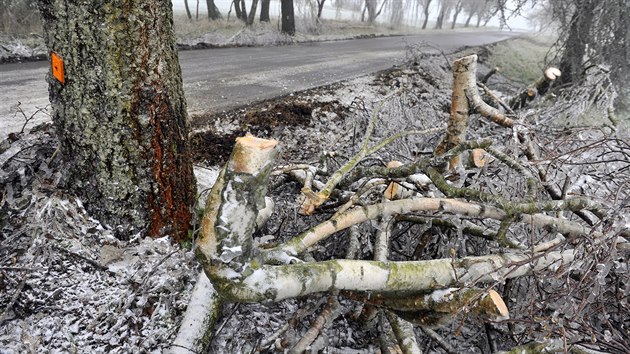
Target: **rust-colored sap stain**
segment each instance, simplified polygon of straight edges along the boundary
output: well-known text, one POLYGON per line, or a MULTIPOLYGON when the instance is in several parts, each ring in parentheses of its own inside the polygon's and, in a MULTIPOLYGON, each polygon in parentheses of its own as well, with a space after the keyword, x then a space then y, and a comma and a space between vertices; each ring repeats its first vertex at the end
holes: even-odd
POLYGON ((65 84, 65 79, 64 62, 62 58, 57 53, 53 52, 51 52, 51 63, 53 76, 62 84, 65 84))
POLYGON ((159 187, 159 193, 149 193, 149 203, 151 211, 149 235, 154 238, 164 236, 165 231, 171 231, 175 242, 179 242, 185 239, 192 220, 192 215, 187 202, 195 196, 188 195, 186 183, 191 183, 191 171, 181 171, 177 169, 181 159, 190 159, 188 151, 180 151, 179 146, 175 152, 168 148, 173 143, 174 136, 164 136, 163 124, 174 114, 166 101, 155 101, 150 109, 153 118, 154 132, 151 144, 154 154, 154 159, 152 169, 155 180, 159 187))

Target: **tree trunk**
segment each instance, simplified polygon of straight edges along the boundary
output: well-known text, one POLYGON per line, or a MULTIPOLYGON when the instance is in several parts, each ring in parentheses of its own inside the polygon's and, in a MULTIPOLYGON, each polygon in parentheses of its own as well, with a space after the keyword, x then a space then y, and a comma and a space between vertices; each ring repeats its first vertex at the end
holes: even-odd
POLYGON ((427 1, 423 10, 424 18, 424 23, 423 21, 422 29, 426 29, 428 23, 429 15, 429 6, 431 2, 432 1, 427 1))
POLYGON ((270 0, 262 0, 261 3, 260 22, 270 22, 269 12, 270 6, 270 0))
POLYGON ((236 16, 238 19, 242 19, 243 17, 243 16, 240 4, 240 0, 234 0, 233 2, 236 15, 236 16))
POLYGON ((191 14, 188 2, 188 0, 184 0, 185 9, 187 14, 188 19, 191 20, 192 20, 192 14, 191 14))
POLYGON ((443 5, 441 8, 437 18, 436 21, 435 29, 442 29, 443 25, 444 18, 446 15, 446 7, 443 5))
POLYGON ((366 0, 366 6, 365 10, 367 10, 367 20, 368 24, 372 25, 374 22, 377 16, 377 11, 376 6, 377 8, 377 0, 366 0))
POLYGON ((281 32, 290 35, 295 35, 295 24, 294 9, 294 5, 293 0, 281 0, 281 14, 282 18, 281 23, 281 32))
POLYGON ((211 20, 216 20, 221 18, 222 16, 214 1, 215 0, 206 0, 208 15, 208 19, 211 20))
POLYGON ((247 26, 249 26, 253 25, 255 17, 255 15, 257 10, 258 0, 252 0, 252 2, 250 12, 246 22, 247 26))
POLYGON ((323 9, 325 2, 325 0, 319 0, 317 1, 318 7, 317 19, 321 19, 321 14, 322 16, 323 9))
POLYGON ((97 4, 56 0, 40 0, 39 7, 44 26, 46 43, 53 56, 53 73, 48 78, 52 115, 66 166, 64 185, 82 200, 90 213, 104 224, 115 228, 118 237, 126 239, 139 232, 155 237, 173 235, 176 241, 187 237, 196 193, 188 136, 190 130, 173 30, 172 6, 170 1, 146 0, 134 6, 123 6, 119 1, 105 0, 97 4))
POLYGON ((595 20, 594 10, 599 1, 591 0, 580 0, 572 17, 570 26, 569 35, 565 43, 563 54, 559 67, 560 71, 562 72, 562 76, 559 81, 562 83, 574 82, 578 80, 583 76, 584 62, 584 58, 587 53, 587 44, 592 25, 595 20))
POLYGON ((246 5, 245 0, 240 0, 241 14, 242 17, 240 18, 245 22, 247 22, 248 18, 246 5))
POLYGON ((468 16, 465 23, 464 27, 469 27, 471 21, 473 16, 474 16, 475 12, 471 12, 468 16))
POLYGON ((464 2, 460 1, 455 5, 455 10, 451 26, 451 29, 454 29, 456 25, 457 21, 457 19, 463 8, 463 3, 464 2))

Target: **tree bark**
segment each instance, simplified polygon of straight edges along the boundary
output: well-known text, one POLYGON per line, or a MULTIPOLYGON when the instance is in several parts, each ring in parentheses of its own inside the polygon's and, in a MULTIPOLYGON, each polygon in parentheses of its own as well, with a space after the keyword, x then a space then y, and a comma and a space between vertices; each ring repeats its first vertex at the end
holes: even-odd
POLYGON ((294 4, 293 0, 281 0, 281 14, 282 18, 281 23, 281 32, 287 34, 291 36, 295 34, 295 25, 294 8, 294 4))
POLYGON ((206 0, 208 15, 208 19, 211 20, 216 20, 221 18, 222 16, 219 10, 214 1, 215 0, 206 0))
POLYGON ((565 43, 563 54, 559 67, 563 75, 560 79, 560 83, 565 83, 574 82, 582 78, 583 74, 584 64, 583 60, 587 51, 587 44, 590 37, 591 28, 595 19, 594 11, 599 2, 595 0, 579 0, 576 5, 576 9, 571 20, 569 35, 565 43))
POLYGON ((474 16, 475 12, 470 12, 467 18, 464 26, 465 28, 469 27, 471 21, 473 16, 474 16))
MULTIPOLYGON (((476 86, 476 65, 477 55, 472 55, 454 61, 453 72, 454 72, 450 116, 446 135, 438 145, 434 151, 435 155, 440 155, 455 147, 465 140, 465 136, 470 108, 468 100, 466 96, 466 89, 476 86)), ((453 168, 460 164, 460 159, 457 157, 451 160, 450 167, 453 168)))
POLYGON ((270 20, 269 14, 270 4, 270 0, 262 0, 261 3, 260 22, 269 22, 270 20))
POLYGON ((118 238, 128 238, 139 231, 155 238, 172 234, 176 240, 185 239, 190 225, 192 208, 195 201, 195 185, 188 136, 190 130, 173 31, 172 7, 170 1, 147 0, 132 6, 120 1, 106 0, 97 4, 56 0, 40 0, 39 6, 44 26, 46 44, 56 59, 52 74, 48 78, 53 120, 67 168, 63 184, 81 199, 89 212, 104 224, 115 228, 118 238), (60 65, 64 71, 59 75, 60 65))

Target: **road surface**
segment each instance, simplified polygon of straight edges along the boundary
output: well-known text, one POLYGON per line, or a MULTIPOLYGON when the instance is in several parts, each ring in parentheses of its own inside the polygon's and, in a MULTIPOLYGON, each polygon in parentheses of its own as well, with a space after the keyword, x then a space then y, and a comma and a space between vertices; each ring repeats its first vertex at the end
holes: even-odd
MULTIPOLYGON (((254 47, 197 50, 180 52, 180 61, 189 112, 194 113, 217 112, 245 105, 249 103, 335 82, 388 68, 403 62, 407 44, 426 42, 448 53, 463 46, 475 46, 487 44, 520 35, 520 33, 500 31, 479 32, 449 32, 431 33, 409 36, 384 37, 354 40, 306 43, 286 46, 254 47)), ((4 139, 9 132, 19 131, 24 123, 23 116, 16 114, 18 101, 29 118, 37 108, 48 106, 47 86, 45 79, 48 68, 48 62, 32 62, 0 65, 0 85, 1 89, 0 110, 0 139, 4 139)), ((38 113, 30 126, 50 119, 46 114, 38 113)))

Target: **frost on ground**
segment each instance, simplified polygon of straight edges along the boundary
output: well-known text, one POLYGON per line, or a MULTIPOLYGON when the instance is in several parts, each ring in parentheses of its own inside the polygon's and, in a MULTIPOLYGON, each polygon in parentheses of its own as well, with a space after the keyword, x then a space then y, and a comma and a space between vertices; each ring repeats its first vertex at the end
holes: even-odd
MULTIPOLYGON (((0 181, 5 191, 1 202, 0 271, 0 307, 1 311, 0 353, 56 352, 115 353, 160 352, 169 346, 175 336, 199 270, 191 252, 171 245, 167 239, 154 240, 135 238, 128 242, 117 241, 110 229, 88 216, 80 201, 58 187, 63 177, 52 127, 44 124, 30 133, 14 136, 15 141, 6 140, 0 149, 0 181)), ((381 122, 381 136, 389 134, 395 126, 417 124, 419 108, 429 112, 425 119, 435 122, 445 120, 444 106, 448 103, 448 86, 435 87, 425 81, 409 78, 398 70, 381 75, 364 77, 328 88, 290 96, 273 103, 303 115, 304 122, 292 121, 274 111, 265 116, 266 108, 248 115, 238 110, 219 118, 211 127, 218 134, 232 138, 247 129, 257 134, 277 137, 283 146, 281 162, 316 159, 323 150, 342 154, 351 153, 360 138, 367 121, 365 114, 383 97, 402 85, 419 85, 423 87, 422 106, 414 108, 411 102, 399 101, 395 104, 408 105, 409 117, 399 116, 381 122), (295 102, 302 100, 317 107, 313 110, 295 110, 295 102), (242 115, 249 123, 241 124, 242 115)), ((305 302, 322 301, 315 299, 293 300, 273 305, 230 305, 225 308, 226 314, 214 343, 215 352, 238 352, 252 347, 257 339, 271 335, 305 302), (237 331, 238 326, 246 326, 247 330, 237 331)), ((205 165, 195 167, 200 193, 208 190, 219 169, 201 161, 205 165)), ((350 346, 363 339, 352 336, 352 328, 336 327, 341 341, 350 346)), ((446 61, 435 64, 426 63, 422 71, 432 71, 448 77, 446 61)), ((280 198, 278 208, 294 208, 294 201, 280 198)), ((225 157, 231 149, 230 144, 221 147, 225 157)), ((303 227, 305 223, 296 221, 289 228, 303 227)), ((300 313, 297 319, 308 318, 309 313, 300 313)), ((411 144, 410 149, 429 149, 411 144)))
POLYGON ((13 143, 0 157, 1 166, 0 181, 5 190, 2 201, 0 248, 0 317, 0 353, 59 353, 63 352, 114 353, 158 352, 168 346, 175 334, 199 270, 191 252, 174 246, 166 239, 151 240, 137 238, 126 243, 115 239, 111 231, 87 215, 80 200, 64 193, 57 185, 62 178, 51 126, 44 126, 41 131, 34 132, 13 143))
MULTIPOLYGON (((113 352, 111 353, 164 352, 175 336, 199 270, 191 251, 172 246, 167 239, 116 241, 109 229, 87 216, 80 202, 58 187, 63 177, 51 127, 45 127, 0 145, 0 183, 5 191, 0 202, 0 311, 0 353, 113 352)), ((307 163, 331 174, 358 151, 371 117, 378 112, 379 118, 369 145, 400 131, 433 128, 445 124, 450 107, 451 77, 450 61, 455 58, 416 53, 408 65, 219 114, 194 117, 197 127, 192 136, 200 194, 207 191, 232 148, 234 138, 247 132, 280 141, 277 165, 307 163)), ((609 253, 609 244, 591 245, 587 239, 577 256, 594 270, 581 280, 579 294, 571 277, 560 279, 539 275, 503 285, 513 322, 486 325, 472 317, 465 317, 435 331, 460 352, 489 352, 488 332, 505 348, 515 344, 512 332, 526 340, 543 340, 558 328, 588 330, 599 343, 608 339, 606 321, 629 324, 627 310, 614 312, 613 304, 627 304, 628 259, 609 253), (541 302, 537 301, 541 292, 549 295, 541 302)), ((587 105, 601 112, 604 101, 587 103, 573 91, 561 96, 560 115, 544 100, 520 114, 545 158, 535 163, 548 166, 555 183, 566 183, 566 193, 591 197, 612 203, 610 228, 622 228, 628 224, 630 149, 625 128, 569 126, 556 117, 574 116, 587 105)), ((209 353, 280 352, 299 341, 326 304, 327 293, 269 304, 224 304, 209 353)), ((339 296, 339 310, 311 346, 310 352, 373 353, 384 343, 394 343, 380 330, 389 325, 379 317, 371 318, 361 302, 339 296)), ((454 249, 462 256, 502 251, 489 241, 466 238, 460 226, 454 229, 399 223, 393 231, 392 260, 449 258, 454 249)), ((279 243, 329 218, 335 206, 308 217, 296 215, 296 198, 303 184, 293 176, 280 173, 273 177, 268 191, 276 206, 269 222, 253 235, 259 243, 279 243)), ((461 171, 468 186, 508 198, 523 197, 526 189, 521 175, 494 162, 482 170, 461 171)), ((401 138, 360 163, 361 167, 382 165, 391 160, 412 161, 431 154, 441 133, 401 138)), ((491 139, 495 148, 513 155, 519 150, 512 131, 494 125, 476 115, 471 116, 468 139, 491 139)), ((349 235, 340 233, 312 248, 306 257, 317 260, 344 257, 349 235)), ((357 259, 370 259, 373 253, 373 230, 380 226, 375 222, 361 225, 357 259)), ((418 342, 425 352, 445 352, 436 342, 416 327, 418 342)), ((513 236, 529 237, 531 230, 514 229, 513 236)), ((383 194, 367 193, 364 198, 367 203, 383 194)), ((501 78, 494 76, 488 84, 495 87, 501 78)), ((554 237, 552 229, 536 237, 554 237)), ((489 221, 483 228, 497 228, 489 221)), ((488 71, 481 65, 479 76, 488 71)))

